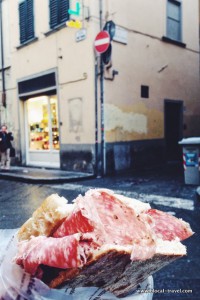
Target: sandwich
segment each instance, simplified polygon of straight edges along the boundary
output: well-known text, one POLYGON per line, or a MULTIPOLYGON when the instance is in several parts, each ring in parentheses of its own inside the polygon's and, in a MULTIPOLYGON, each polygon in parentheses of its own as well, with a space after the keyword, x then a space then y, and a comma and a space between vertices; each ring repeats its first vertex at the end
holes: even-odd
POLYGON ((192 235, 193 231, 188 223, 167 213, 151 208, 149 204, 117 194, 110 190, 104 189, 90 189, 84 196, 80 195, 70 205, 65 198, 54 194, 47 198, 33 214, 31 218, 22 225, 18 232, 18 250, 14 261, 27 272, 40 279, 51 288, 94 286, 102 288, 114 294, 118 297, 123 297, 136 289, 138 285, 154 273, 173 261, 186 255, 186 248, 181 242, 192 235))

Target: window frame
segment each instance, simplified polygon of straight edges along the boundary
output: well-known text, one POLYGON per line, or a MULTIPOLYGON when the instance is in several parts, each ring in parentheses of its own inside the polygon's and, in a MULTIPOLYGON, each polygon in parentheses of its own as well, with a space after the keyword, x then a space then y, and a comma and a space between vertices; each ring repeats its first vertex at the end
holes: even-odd
POLYGON ((178 43, 182 43, 182 1, 180 0, 167 0, 166 15, 166 37, 169 39, 178 43), (178 20, 179 28, 179 34, 178 32, 179 38, 177 39, 170 36, 169 35, 168 31, 169 31, 168 29, 169 23, 168 23, 170 19, 176 21, 177 23, 177 20, 176 20, 171 17, 169 17, 168 11, 169 7, 169 3, 176 5, 178 8, 179 6, 179 22, 178 20))
POLYGON ((36 39, 35 36, 35 28, 34 7, 35 3, 34 0, 31 0, 32 2, 32 8, 31 15, 32 16, 28 15, 28 9, 27 2, 30 1, 30 0, 22 0, 18 2, 18 7, 19 25, 19 36, 20 46, 26 45, 27 44, 32 41, 36 39), (24 20, 20 19, 21 18, 20 14, 21 16, 20 6, 23 2, 25 6, 25 13, 24 20), (23 20, 25 23, 25 37, 23 41, 21 34, 22 26, 22 24, 21 26, 23 20), (27 25, 28 19, 30 19, 31 17, 31 22, 32 22, 31 26, 32 34, 30 35, 28 30, 30 29, 29 26, 30 24, 27 25))
POLYGON ((56 17, 56 21, 57 21, 55 25, 53 26, 52 27, 51 18, 52 20, 51 11, 51 0, 49 0, 49 25, 50 31, 53 31, 59 28, 64 26, 69 19, 70 21, 70 16, 68 12, 68 10, 70 7, 70 0, 54 0, 57 2, 56 6, 57 4, 57 9, 58 9, 56 17), (60 7, 62 6, 62 2, 60 1, 63 1, 67 3, 66 6, 68 3, 67 14, 66 19, 62 20, 61 15, 60 7))

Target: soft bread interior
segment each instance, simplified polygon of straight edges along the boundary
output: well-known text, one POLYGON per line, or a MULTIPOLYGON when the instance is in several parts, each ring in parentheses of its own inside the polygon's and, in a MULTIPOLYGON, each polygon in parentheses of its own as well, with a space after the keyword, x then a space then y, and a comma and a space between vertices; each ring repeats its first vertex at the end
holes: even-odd
POLYGON ((156 254, 169 255, 179 255, 183 256, 187 254, 187 252, 186 248, 181 242, 177 241, 170 241, 158 239, 156 241, 156 254))
MULTIPOLYGON (((155 255, 159 254, 160 255, 166 255, 183 256, 187 254, 186 248, 181 242, 177 241, 166 241, 159 239, 157 239, 156 242, 156 250, 155 255)), ((94 251, 93 252, 93 258, 91 259, 95 260, 100 256, 105 253, 110 251, 114 251, 123 252, 129 254, 131 254, 132 249, 132 245, 123 246, 121 245, 106 244, 94 251)))
POLYGON ((33 213, 32 217, 27 220, 22 226, 19 230, 17 236, 19 241, 30 239, 31 236, 37 236, 41 235, 50 236, 52 232, 55 228, 59 226, 61 221, 70 214, 73 209, 74 205, 72 204, 68 204, 66 199, 57 195, 58 194, 53 194, 44 200, 39 208, 33 213))

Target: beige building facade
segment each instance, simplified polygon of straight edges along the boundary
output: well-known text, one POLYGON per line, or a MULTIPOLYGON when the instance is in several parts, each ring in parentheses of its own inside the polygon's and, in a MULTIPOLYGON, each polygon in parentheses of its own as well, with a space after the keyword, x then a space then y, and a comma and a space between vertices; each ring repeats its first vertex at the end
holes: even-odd
POLYGON ((200 136, 199 48, 199 0, 175 0, 127 0, 123 1, 115 0, 21 0, 3 0, 1 4, 2 15, 1 58, 2 91, 6 96, 6 102, 1 102, 0 115, 1 124, 6 123, 14 134, 17 153, 14 163, 42 167, 59 168, 67 170, 108 173, 136 166, 145 166, 163 161, 180 159, 179 139, 189 136, 200 136), (101 71, 100 55, 94 50, 95 37, 108 21, 113 21, 112 53, 110 59, 103 66, 103 77, 101 71))

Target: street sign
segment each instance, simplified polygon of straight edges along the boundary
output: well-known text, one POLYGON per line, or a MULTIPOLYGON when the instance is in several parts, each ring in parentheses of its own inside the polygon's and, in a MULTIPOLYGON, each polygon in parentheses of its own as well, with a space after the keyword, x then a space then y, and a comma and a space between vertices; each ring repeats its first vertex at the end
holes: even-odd
POLYGON ((87 30, 84 28, 80 29, 80 30, 76 32, 76 42, 79 42, 86 39, 87 34, 87 30))
POLYGON ((108 32, 110 36, 111 41, 112 40, 115 34, 115 27, 116 27, 114 22, 110 20, 111 21, 107 21, 103 29, 104 30, 108 32))
POLYGON ((97 52, 100 53, 104 53, 108 48, 110 44, 110 36, 108 32, 106 31, 102 31, 98 33, 95 39, 94 45, 97 52))
POLYGON ((113 40, 120 43, 124 44, 128 44, 128 35, 127 30, 119 26, 116 26, 115 29, 115 33, 113 37, 113 40))

